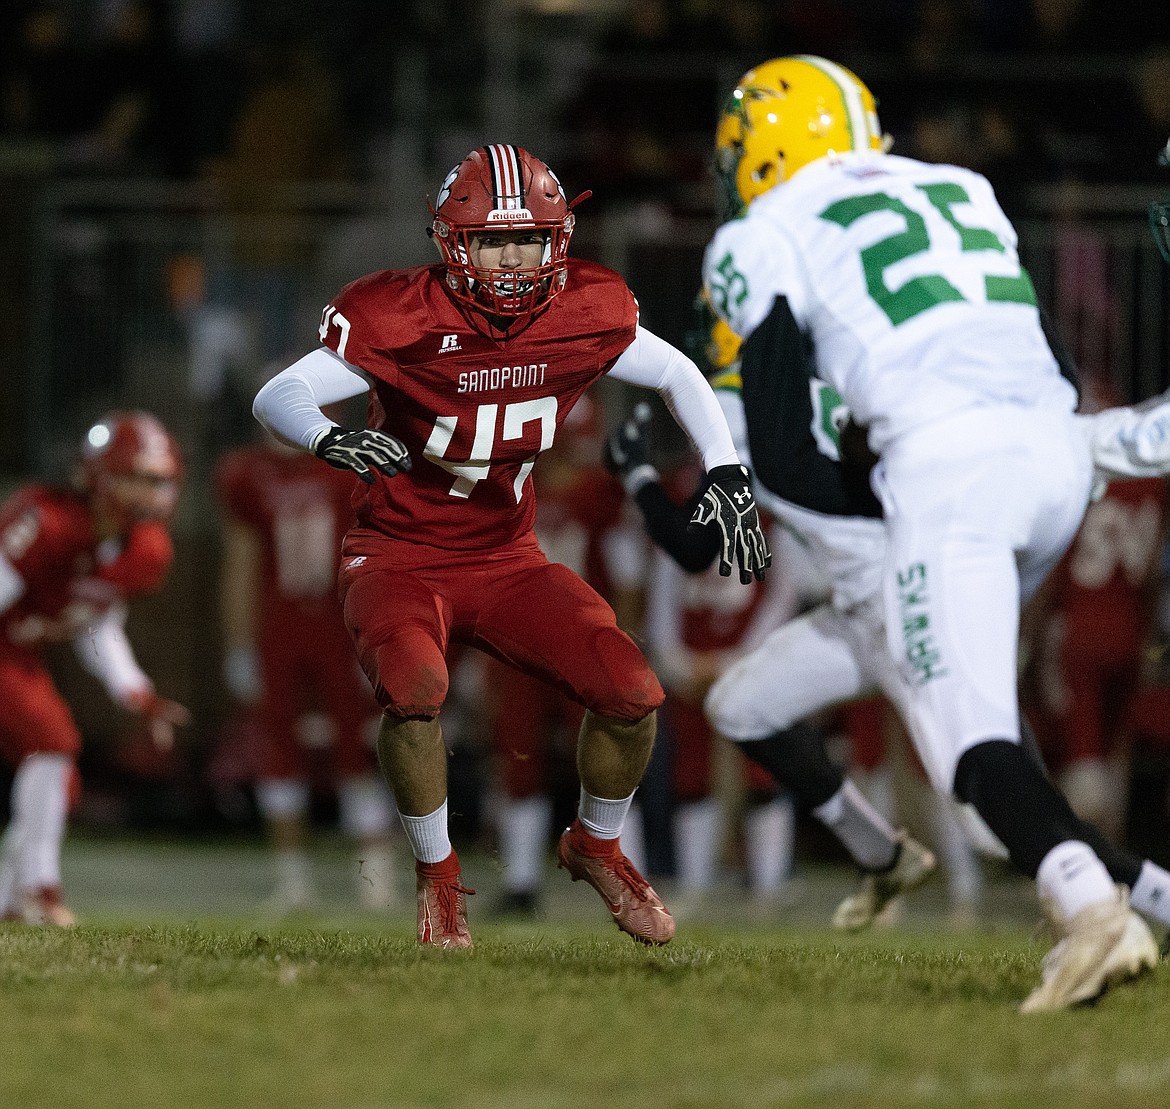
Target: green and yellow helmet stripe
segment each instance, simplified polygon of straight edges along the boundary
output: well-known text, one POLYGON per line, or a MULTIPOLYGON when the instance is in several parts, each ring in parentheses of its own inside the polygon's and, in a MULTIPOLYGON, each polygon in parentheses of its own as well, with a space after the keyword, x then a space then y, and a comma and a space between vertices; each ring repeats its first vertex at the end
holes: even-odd
POLYGON ((874 136, 858 79, 844 68, 824 58, 808 55, 795 55, 796 59, 813 67, 830 79, 838 87, 846 112, 846 123, 849 131, 850 149, 863 150, 870 147, 870 140, 874 136))

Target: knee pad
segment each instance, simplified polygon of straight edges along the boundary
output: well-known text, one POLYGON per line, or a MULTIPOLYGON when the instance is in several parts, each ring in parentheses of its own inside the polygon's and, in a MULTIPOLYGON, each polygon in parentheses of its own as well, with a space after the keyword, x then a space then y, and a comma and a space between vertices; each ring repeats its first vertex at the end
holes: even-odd
POLYGON ((804 808, 813 809, 827 801, 840 789, 844 779, 843 773, 828 757, 822 737, 807 724, 801 723, 762 739, 738 742, 737 746, 749 758, 770 772, 776 780, 790 791, 804 808))
POLYGON ((448 692, 449 680, 446 666, 440 657, 437 664, 421 660, 406 661, 397 648, 380 648, 377 652, 376 674, 371 676, 377 701, 387 715, 400 718, 419 718, 432 719, 437 716, 448 692))
POLYGON ((614 718, 630 725, 639 722, 662 705, 666 697, 657 677, 632 639, 615 626, 600 628, 594 640, 594 652, 600 662, 604 686, 595 685, 577 691, 586 708, 598 715, 614 718))

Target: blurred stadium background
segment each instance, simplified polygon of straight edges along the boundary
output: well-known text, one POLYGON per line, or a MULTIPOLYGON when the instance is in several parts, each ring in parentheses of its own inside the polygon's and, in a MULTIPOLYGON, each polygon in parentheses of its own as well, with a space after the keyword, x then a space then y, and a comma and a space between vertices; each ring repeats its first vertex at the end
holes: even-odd
MULTIPOLYGON (((708 155, 720 98, 748 66, 779 53, 818 52, 850 66, 874 89, 896 152, 967 165, 988 174, 1020 230, 1023 258, 1098 402, 1143 400, 1170 385, 1170 269, 1157 256, 1146 225, 1147 204, 1170 193, 1170 173, 1154 163, 1170 134, 1170 7, 1059 0, 566 0, 12 0, 0 18, 0 429, 0 493, 34 478, 64 476, 79 433, 109 407, 146 407, 165 419, 182 442, 191 467, 177 527, 179 562, 167 588, 131 614, 131 638, 161 690, 190 706, 195 719, 175 757, 153 755, 66 654, 54 660, 86 735, 85 790, 73 826, 86 831, 209 838, 258 835, 254 803, 230 765, 231 704, 223 686, 215 601, 221 534, 210 478, 218 454, 253 437, 249 402, 263 376, 315 346, 319 310, 343 283, 371 270, 430 261, 425 200, 465 151, 490 140, 524 144, 557 169, 570 196, 589 188, 573 250, 620 270, 639 296, 646 325, 680 345, 687 341, 702 249, 719 215, 708 155)), ((1162 864, 1170 863, 1170 713, 1170 678, 1160 666, 1170 608, 1164 588, 1147 671, 1149 734, 1133 734, 1127 838, 1162 864)), ((460 726, 453 781, 457 837, 479 837, 487 766, 473 704, 460 726)), ((612 390, 608 420, 621 416, 627 398, 612 390)), ((333 819, 327 792, 318 799, 321 824, 333 819)), ((811 852, 833 859, 825 841, 813 838, 811 852)))

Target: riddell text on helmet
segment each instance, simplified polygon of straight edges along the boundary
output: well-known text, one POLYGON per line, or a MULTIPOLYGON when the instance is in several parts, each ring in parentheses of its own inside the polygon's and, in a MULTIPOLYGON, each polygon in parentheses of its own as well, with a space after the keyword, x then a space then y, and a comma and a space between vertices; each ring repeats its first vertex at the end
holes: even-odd
POLYGON ((461 372, 458 377, 458 394, 509 388, 519 388, 544 384, 548 363, 512 366, 506 366, 487 369, 461 372))

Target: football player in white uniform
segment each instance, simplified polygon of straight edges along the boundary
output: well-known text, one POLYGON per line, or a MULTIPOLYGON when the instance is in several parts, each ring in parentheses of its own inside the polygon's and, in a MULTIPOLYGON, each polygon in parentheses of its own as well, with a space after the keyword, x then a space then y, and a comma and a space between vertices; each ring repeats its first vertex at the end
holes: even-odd
POLYGON ((973 805, 1022 872, 1034 877, 1061 941, 1045 961, 1042 984, 1022 1003, 1025 1012, 1062 1008, 1096 997, 1108 986, 1149 969, 1158 957, 1153 938, 1095 849, 1099 843, 1021 746, 1016 690, 1016 649, 1020 601, 1041 581, 1072 539, 1088 501, 1094 472, 1085 438, 1072 416, 1077 394, 1061 373, 1043 327, 1029 277, 1018 262, 1015 233, 985 179, 971 171, 888 155, 870 92, 854 74, 823 59, 803 55, 764 63, 741 78, 720 120, 716 139, 718 167, 738 215, 719 229, 705 254, 703 284, 715 310, 743 340, 742 373, 747 432, 758 483, 789 498, 790 445, 778 433, 778 416, 791 392, 790 361, 801 357, 850 409, 880 459, 872 478, 885 522, 880 588, 886 647, 896 664, 905 719, 933 785, 973 805))

